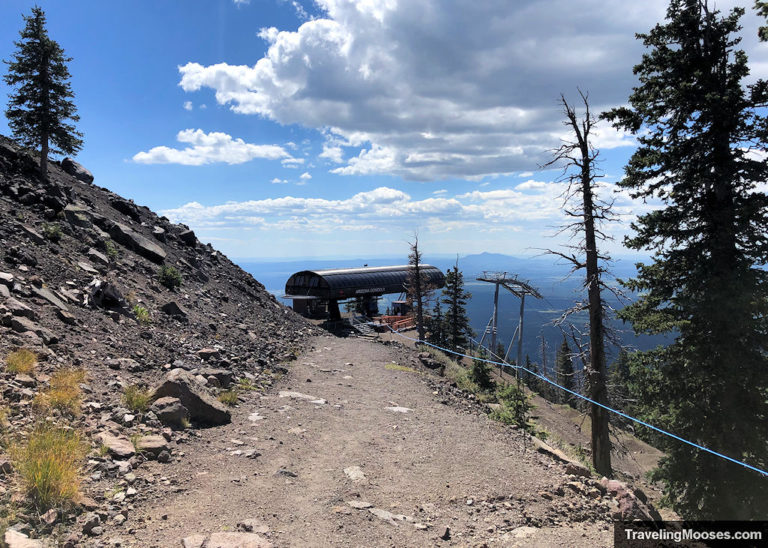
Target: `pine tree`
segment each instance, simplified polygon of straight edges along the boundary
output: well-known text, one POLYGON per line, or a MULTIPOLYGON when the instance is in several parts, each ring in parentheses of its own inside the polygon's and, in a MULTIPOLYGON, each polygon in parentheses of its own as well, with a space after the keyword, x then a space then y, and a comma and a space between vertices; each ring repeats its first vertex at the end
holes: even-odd
MULTIPOLYGON (((565 337, 563 337, 563 341, 556 354, 556 360, 555 364, 556 374, 556 382, 561 386, 570 390, 575 390, 574 373, 573 361, 570 348, 565 337)), ((574 397, 566 392, 561 391, 559 399, 561 403, 567 403, 570 405, 574 405, 574 397)))
POLYGON ((481 346, 478 350, 477 355, 478 359, 474 359, 469 373, 470 380, 478 386, 482 391, 490 391, 495 387, 495 383, 492 378, 491 373, 491 366, 487 361, 489 358, 488 353, 485 348, 481 346))
MULTIPOLYGON (((638 390, 636 397, 644 416, 676 434, 758 468, 768 468, 768 442, 765 434, 768 412, 768 274, 759 266, 768 263, 768 197, 755 186, 768 179, 768 164, 758 155, 767 153, 768 120, 763 109, 768 102, 768 84, 762 80, 746 87, 743 82, 749 71, 745 53, 737 49, 741 7, 723 17, 702 0, 672 0, 665 23, 640 36, 648 50, 635 70, 640 82, 629 98, 630 108, 615 109, 606 116, 615 126, 636 133, 639 146, 628 163, 622 184, 637 199, 660 198, 665 206, 639 217, 627 246, 653 251, 653 264, 639 265, 639 275, 627 285, 641 297, 620 314, 639 332, 677 334, 671 346, 641 354, 632 370, 638 390)), ((665 500, 688 519, 764 519, 768 512, 768 479, 757 473, 664 436, 661 447, 665 452, 653 477, 664 482, 665 500)))
POLYGON ((74 96, 69 81, 70 75, 67 65, 72 59, 66 56, 59 44, 50 38, 45 27, 46 19, 41 7, 33 7, 31 16, 23 16, 27 26, 20 33, 21 40, 14 43, 17 49, 11 61, 6 61, 10 68, 4 78, 6 84, 17 89, 11 96, 5 113, 14 137, 24 146, 41 149, 40 170, 42 179, 47 178, 47 160, 49 154, 74 154, 82 148, 82 136, 68 120, 77 122, 79 118, 72 100, 74 96))
POLYGON ((407 297, 412 306, 414 311, 419 342, 425 340, 426 327, 424 319, 424 310, 434 288, 430 285, 428 277, 423 268, 423 257, 419 245, 418 236, 414 235, 414 241, 410 243, 410 252, 408 257, 410 268, 407 279, 406 286, 407 297))
POLYGON ((466 309, 467 302, 472 295, 464 290, 464 284, 463 275, 457 264, 446 272, 445 283, 441 301, 446 307, 444 318, 446 343, 451 350, 458 351, 467 347, 472 333, 466 309))
POLYGON ((427 321, 427 327, 428 331, 427 340, 432 344, 441 347, 445 347, 446 345, 445 325, 439 299, 436 298, 431 317, 427 321))

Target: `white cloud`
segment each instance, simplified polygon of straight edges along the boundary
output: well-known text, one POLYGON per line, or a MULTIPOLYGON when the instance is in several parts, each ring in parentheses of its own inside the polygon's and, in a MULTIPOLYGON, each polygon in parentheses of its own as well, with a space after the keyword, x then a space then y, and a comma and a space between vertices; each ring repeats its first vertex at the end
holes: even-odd
POLYGON ((250 0, 233 0, 234 4, 239 7, 250 3, 250 0))
MULTIPOLYGON (((487 231, 532 229, 540 233, 542 225, 552 227, 552 232, 566 221, 561 209, 565 183, 534 181, 528 181, 515 188, 483 191, 477 190, 450 197, 440 191, 425 199, 414 199, 408 194, 395 188, 381 187, 341 199, 283 197, 206 206, 195 202, 161 212, 175 222, 182 222, 198 228, 232 228, 252 227, 261 230, 274 230, 287 226, 300 226, 307 232, 330 232, 330 227, 345 226, 349 230, 359 230, 402 231, 404 227, 425 226, 432 232, 445 232, 469 229, 487 231)), ((603 197, 616 197, 616 213, 628 217, 648 210, 651 206, 633 202, 625 192, 617 192, 615 185, 603 183, 599 192, 603 197)), ((273 183, 286 183, 285 179, 273 179, 273 183)))
MULTIPOLYGON (((315 0, 323 16, 304 23, 296 30, 263 29, 259 34, 269 45, 266 55, 249 66, 220 63, 207 66, 192 62, 180 67, 180 85, 187 93, 212 88, 218 104, 227 105, 236 113, 260 115, 282 124, 297 124, 316 129, 336 139, 320 156, 340 165, 334 172, 351 175, 387 173, 418 180, 461 178, 474 180, 491 175, 530 171, 547 161, 562 132, 562 114, 557 101, 561 91, 574 102, 579 88, 589 92, 594 113, 625 102, 635 81, 631 67, 639 61, 644 48, 634 35, 646 31, 663 18, 667 0, 634 3, 593 0, 534 2, 444 0, 396 1, 315 0)), ((744 19, 744 43, 762 77, 768 69, 768 52, 758 47, 754 31, 758 21, 750 9, 744 19)), ((596 145, 606 148, 631 145, 632 140, 605 128, 596 138, 596 145)), ((724 11, 735 4, 735 0, 722 0, 717 6, 724 11)))
POLYGON ((270 182, 273 184, 287 184, 289 181, 285 179, 275 178, 273 178, 270 182))
POLYGON ((291 158, 286 158, 281 160, 281 164, 285 167, 292 168, 298 168, 299 166, 304 164, 305 160, 302 158, 289 157, 291 158))
POLYGON ((258 158, 275 160, 280 159, 284 162, 295 160, 282 147, 275 145, 259 145, 247 143, 240 139, 233 139, 230 135, 219 132, 206 133, 202 130, 184 129, 177 134, 177 141, 191 145, 183 149, 176 149, 164 146, 155 147, 146 152, 140 152, 133 156, 133 160, 138 163, 153 164, 173 164, 192 165, 196 166, 220 162, 231 164, 239 164, 258 158))
POLYGON ((312 179, 312 175, 309 173, 307 172, 305 172, 300 175, 300 179, 305 180, 307 180, 312 179))
POLYGON ((183 105, 183 108, 188 111, 194 110, 193 109, 193 103, 190 101, 185 101, 183 105))

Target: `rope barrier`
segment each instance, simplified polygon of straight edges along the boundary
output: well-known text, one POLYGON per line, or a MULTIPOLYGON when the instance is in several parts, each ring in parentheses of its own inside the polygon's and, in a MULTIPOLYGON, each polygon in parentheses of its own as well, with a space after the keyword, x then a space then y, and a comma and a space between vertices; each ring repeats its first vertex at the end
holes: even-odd
POLYGON ((595 401, 583 395, 562 386, 549 379, 518 364, 514 365, 471 356, 438 346, 427 341, 421 341, 404 335, 390 328, 392 332, 400 337, 420 344, 424 344, 444 352, 491 364, 509 368, 522 370, 550 384, 559 389, 599 407, 662 434, 723 459, 751 470, 768 477, 768 472, 756 467, 723 454, 691 441, 685 439, 679 436, 615 409, 595 401))

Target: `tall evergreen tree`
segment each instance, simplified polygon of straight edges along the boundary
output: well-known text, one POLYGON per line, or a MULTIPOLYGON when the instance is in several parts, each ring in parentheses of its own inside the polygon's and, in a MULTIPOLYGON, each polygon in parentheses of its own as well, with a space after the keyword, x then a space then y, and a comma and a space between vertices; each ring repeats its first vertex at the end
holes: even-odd
POLYGON ((458 268, 458 263, 452 268, 447 271, 441 301, 446 307, 444 318, 446 342, 449 348, 455 351, 466 348, 469 344, 469 340, 472 334, 466 309, 466 305, 471 296, 464 288, 463 274, 458 268))
MULTIPOLYGON (((559 385, 572 391, 576 389, 574 372, 573 359, 570 348, 565 337, 563 337, 563 341, 556 354, 556 360, 555 364, 556 374, 556 381, 559 385)), ((573 405, 574 396, 565 392, 560 392, 560 402, 573 405)))
MULTIPOLYGON (((625 242, 631 248, 652 250, 654 263, 640 266, 638 276, 627 285, 642 296, 620 314, 640 333, 677 333, 673 345, 641 354, 633 371, 639 391, 637 398, 646 416, 678 435, 765 470, 768 465, 768 442, 764 432, 768 419, 768 274, 759 266, 768 263, 768 198, 755 184, 768 180, 768 164, 759 156, 767 152, 768 122, 764 109, 768 101, 768 85, 763 80, 747 86, 743 82, 749 71, 745 53, 737 49, 741 7, 723 17, 702 0, 671 0, 665 23, 640 36, 648 50, 634 70, 640 82, 629 98, 630 108, 617 108, 606 115, 617 126, 637 135, 639 146, 626 167, 626 177, 621 184, 637 199, 660 198, 665 206, 641 216, 633 226, 636 234, 625 242)), ((741 466, 665 437, 662 448, 665 452, 653 477, 665 483, 665 498, 683 517, 699 519, 764 519, 768 512, 768 479, 741 466)))
POLYGON ((47 162, 49 154, 74 154, 82 148, 82 136, 68 120, 75 122, 79 120, 73 100, 74 96, 69 81, 70 75, 67 65, 72 59, 65 56, 62 48, 47 35, 45 14, 40 7, 33 7, 31 16, 23 16, 26 26, 20 33, 21 39, 14 44, 17 48, 11 61, 6 61, 10 68, 4 78, 6 84, 17 89, 10 95, 8 107, 5 113, 14 137, 25 147, 40 148, 40 172, 43 179, 47 178, 47 162))
POLYGON ((428 342, 440 347, 445 347, 446 345, 445 324, 439 299, 436 299, 430 318, 427 321, 427 325, 428 333, 427 338, 428 342))

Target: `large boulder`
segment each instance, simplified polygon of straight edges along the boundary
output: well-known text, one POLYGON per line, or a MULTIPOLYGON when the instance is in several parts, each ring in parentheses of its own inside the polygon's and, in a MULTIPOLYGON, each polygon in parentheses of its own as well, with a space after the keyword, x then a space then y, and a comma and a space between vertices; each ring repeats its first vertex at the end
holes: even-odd
POLYGON ((87 184, 92 184, 94 180, 94 175, 80 164, 76 162, 71 158, 67 157, 61 163, 63 170, 77 179, 87 184))
POLYGON ((117 242, 131 249, 140 255, 158 264, 162 264, 166 257, 166 252, 159 246, 143 236, 134 231, 127 226, 117 222, 110 222, 107 228, 110 235, 117 242))
POLYGON ((166 397, 177 398, 188 411, 191 419, 196 422, 209 425, 219 425, 229 423, 231 419, 231 414, 222 403, 211 396, 192 374, 180 368, 176 368, 169 372, 164 380, 153 390, 152 399, 156 400, 166 397))

